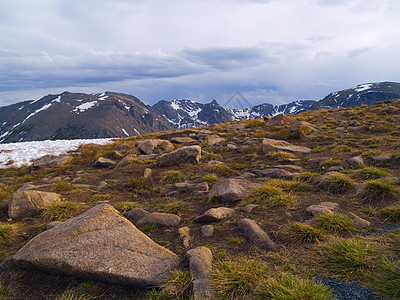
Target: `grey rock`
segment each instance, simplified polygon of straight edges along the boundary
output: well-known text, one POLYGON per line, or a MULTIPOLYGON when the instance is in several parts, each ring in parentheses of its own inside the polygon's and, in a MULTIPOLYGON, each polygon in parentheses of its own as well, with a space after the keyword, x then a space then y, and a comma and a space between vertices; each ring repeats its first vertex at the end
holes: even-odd
POLYGON ((178 234, 179 232, 180 237, 182 240, 183 244, 186 249, 190 248, 190 228, 186 226, 178 229, 178 234))
POLYGON ((34 267, 54 273, 61 273, 79 277, 114 283, 118 283, 130 285, 160 285, 165 283, 171 272, 179 263, 179 258, 173 253, 157 244, 139 230, 110 205, 104 204, 95 207, 86 212, 34 237, 21 249, 15 254, 13 259, 16 263, 26 267, 34 267))
POLYGON ((101 157, 100 157, 95 161, 93 166, 99 168, 111 168, 116 166, 117 164, 117 162, 113 160, 107 158, 101 157))
POLYGON ((201 228, 202 236, 205 237, 209 237, 213 235, 214 231, 214 227, 211 225, 203 225, 201 228))
POLYGON ((181 164, 186 163, 198 164, 201 157, 201 147, 197 145, 193 146, 188 146, 180 148, 177 149, 171 152, 165 154, 158 157, 157 160, 158 165, 163 166, 168 166, 177 165, 181 164))
POLYGON ((298 122, 295 118, 287 116, 283 114, 279 114, 271 118, 267 121, 267 125, 278 125, 278 126, 294 124, 298 122))
POLYGON ((155 147, 157 147, 159 140, 155 139, 149 139, 145 140, 136 142, 135 146, 138 148, 141 153, 147 155, 152 154, 155 147))
POLYGON ((133 209, 128 211, 123 214, 126 218, 134 224, 145 216, 149 214, 150 213, 145 210, 140 208, 133 208, 133 209))
POLYGON ((144 171, 143 177, 146 179, 150 178, 152 173, 152 169, 148 168, 147 167, 144 171))
POLYGON ((236 177, 236 178, 241 179, 249 179, 256 178, 256 175, 252 173, 248 172, 246 172, 242 174, 236 177))
POLYGON ((277 250, 277 246, 270 238, 266 232, 261 229, 259 225, 258 226, 254 220, 247 219, 243 219, 238 222, 238 228, 243 231, 246 237, 254 244, 259 248, 265 250, 273 251, 277 250))
POLYGON ((175 188, 178 190, 185 192, 196 192, 194 191, 203 192, 207 192, 209 191, 209 187, 207 182, 197 183, 193 183, 182 182, 174 184, 174 188, 175 188))
POLYGON ((223 200, 232 201, 236 201, 242 199, 243 196, 256 185, 245 179, 226 179, 216 183, 212 188, 209 193, 209 198, 210 200, 215 197, 219 198, 223 200))
POLYGON ((372 161, 377 164, 383 164, 387 163, 392 159, 393 155, 388 153, 382 153, 378 155, 372 157, 372 161))
POLYGON ((242 209, 242 211, 249 213, 251 213, 253 210, 254 209, 260 205, 254 204, 249 204, 245 206, 242 209))
POLYGON ((268 168, 266 169, 253 171, 254 174, 258 176, 268 178, 287 179, 292 179, 294 175, 294 174, 288 171, 282 169, 276 168, 268 168))
POLYGON ((210 146, 218 144, 225 141, 225 139, 217 135, 208 135, 207 138, 207 144, 210 146))
POLYGON ((262 148, 264 153, 266 153, 272 151, 285 151, 295 153, 307 153, 311 152, 311 149, 307 147, 299 146, 291 144, 289 142, 282 140, 278 140, 274 139, 264 138, 262 141, 262 148))
POLYGON ((224 219, 225 218, 234 213, 234 209, 229 208, 225 207, 219 207, 217 208, 212 208, 208 210, 202 215, 193 220, 195 221, 193 222, 202 223, 209 223, 224 219))
POLYGON ((153 212, 153 213, 146 214, 145 216, 136 222, 137 227, 138 226, 153 225, 162 226, 173 227, 178 226, 181 220, 180 217, 174 214, 164 213, 153 212))
POLYGON ((189 137, 174 137, 170 140, 174 143, 179 144, 190 143, 194 143, 197 141, 189 137))
POLYGON ((30 190, 21 190, 21 189, 17 191, 10 197, 8 205, 8 216, 12 219, 19 220, 25 217, 29 213, 45 207, 53 203, 60 202, 61 200, 61 195, 54 193, 38 191, 30 190))
POLYGON ((161 140, 161 143, 159 147, 165 152, 170 152, 174 150, 175 148, 173 144, 167 140, 161 140))
POLYGON ((329 167, 327 170, 327 172, 340 172, 344 170, 345 169, 341 166, 331 166, 333 167, 329 167))
POLYGON ((204 300, 208 300, 215 299, 215 292, 212 285, 212 255, 211 250, 206 247, 202 246, 188 251, 187 254, 189 261, 190 272, 193 279, 193 289, 194 299, 204 300))
POLYGON ((123 158, 119 163, 119 166, 123 167, 124 166, 128 165, 132 163, 134 163, 138 161, 137 155, 133 154, 129 154, 123 158))
POLYGON ((306 211, 310 213, 314 216, 321 214, 333 214, 339 208, 339 204, 338 203, 330 202, 323 202, 321 203, 316 205, 312 205, 306 208, 306 211))
POLYGON ((228 142, 227 147, 228 149, 233 150, 238 148, 235 144, 229 143, 228 142))
POLYGON ((137 159, 141 161, 142 161, 156 160, 159 156, 158 154, 150 154, 148 155, 141 155, 137 156, 137 159))
POLYGON ((60 167, 68 164, 72 161, 72 157, 68 156, 58 156, 50 154, 49 154, 35 160, 33 163, 33 167, 37 168, 48 167, 60 167))
POLYGON ((359 168, 365 165, 364 160, 361 154, 357 156, 353 157, 347 160, 348 165, 353 168, 359 168))

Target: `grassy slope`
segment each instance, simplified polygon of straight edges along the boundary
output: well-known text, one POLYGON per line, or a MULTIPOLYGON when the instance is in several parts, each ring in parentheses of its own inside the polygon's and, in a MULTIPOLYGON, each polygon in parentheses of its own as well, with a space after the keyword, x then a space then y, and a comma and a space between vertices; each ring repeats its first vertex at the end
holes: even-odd
MULTIPOLYGON (((400 103, 395 101, 356 108, 305 112, 295 116, 297 120, 307 121, 321 129, 317 134, 301 138, 293 134, 284 126, 267 126, 263 120, 247 120, 214 125, 203 128, 216 132, 225 138, 226 142, 212 146, 202 143, 202 149, 208 153, 203 156, 200 164, 160 168, 152 161, 132 163, 126 166, 113 169, 92 169, 91 164, 99 156, 112 157, 112 150, 118 150, 124 154, 138 154, 134 145, 137 140, 155 137, 155 133, 117 141, 113 145, 101 146, 85 146, 74 155, 73 163, 65 168, 37 170, 27 167, 0 170, 0 182, 7 185, 0 190, 0 222, 15 225, 12 230, 0 226, 0 260, 14 253, 35 235, 43 231, 47 221, 72 217, 93 206, 97 201, 105 201, 121 209, 129 207, 129 203, 117 204, 123 202, 136 202, 130 206, 139 206, 150 211, 178 213, 182 219, 181 226, 190 226, 193 246, 207 245, 213 252, 219 282, 226 288, 221 267, 227 264, 231 271, 237 267, 237 274, 243 274, 241 283, 247 297, 274 297, 262 291, 269 287, 299 279, 298 284, 310 287, 301 280, 315 276, 338 277, 344 280, 355 280, 389 299, 399 297, 394 288, 381 286, 399 271, 396 261, 387 263, 385 257, 400 258, 400 233, 385 230, 389 224, 399 224, 399 210, 394 209, 381 213, 381 208, 399 205, 400 142, 400 103), (234 215, 214 224, 215 232, 212 237, 205 238, 201 236, 201 225, 193 223, 193 219, 209 208, 219 206, 238 207, 240 203, 211 203, 207 196, 182 193, 168 196, 168 183, 176 181, 200 182, 207 180, 211 186, 218 180, 283 163, 288 155, 284 153, 262 153, 260 145, 243 145, 243 141, 253 138, 269 137, 283 139, 297 145, 307 146, 313 149, 312 153, 295 155, 297 165, 305 170, 298 177, 305 181, 304 185, 276 182, 271 184, 296 200, 290 205, 261 205, 250 214, 238 210, 234 215), (51 183, 42 190, 58 191, 69 204, 31 216, 19 222, 7 222, 7 199, 23 182, 51 183), (323 224, 322 228, 318 228, 320 222, 308 224, 314 226, 293 226, 293 222, 303 223, 313 218, 305 211, 307 206, 329 200, 339 203, 341 212, 352 212, 372 222, 372 226, 366 230, 351 226, 341 230, 338 224, 323 224), (237 221, 245 217, 254 219, 281 248, 278 252, 264 252, 251 245, 237 228, 237 221), (342 173, 351 180, 351 188, 339 193, 328 193, 326 189, 319 189, 312 184, 312 180, 332 165, 340 165, 345 168, 342 173), (389 178, 393 195, 377 201, 366 201, 367 197, 358 191, 361 183, 382 177, 389 178), (388 165, 362 171, 346 167, 346 159, 360 154, 364 157, 367 165, 373 166, 372 157, 381 153, 388 153, 394 156, 388 165), (84 174, 78 183, 97 186, 102 180, 108 183, 106 188, 99 190, 71 185, 70 180, 76 177, 77 172, 84 174), (262 265, 255 276, 245 268, 246 264, 262 265), (152 180, 148 181, 141 179, 145 168, 152 168, 152 180), (212 166, 207 162, 215 159, 224 162, 226 167, 212 166), (229 141, 235 143, 239 148, 230 151, 226 146, 229 141), (398 112, 385 112, 388 105, 398 107, 398 112), (359 121, 359 126, 345 125, 342 121, 359 121), (63 181, 51 184, 52 179, 62 175, 63 181), (270 282, 277 275, 283 276, 280 282, 270 282), (326 226, 335 226, 335 230, 329 231, 326 226), (359 254, 359 249, 371 249, 359 254), (342 263, 349 268, 340 267, 342 263)), ((24 270, 17 267, 0 273, 0 295, 10 299, 25 299, 28 295, 32 299, 92 299, 132 299, 143 297, 147 291, 136 291, 131 288, 89 281, 32 270, 24 270)), ((183 256, 185 251, 176 230, 166 231, 161 228, 148 226, 141 229, 158 243, 183 256)), ((224 289, 221 293, 242 299, 243 295, 224 289)), ((151 296, 156 299, 159 295, 153 291, 151 296)), ((245 200, 251 202, 251 196, 245 200)))

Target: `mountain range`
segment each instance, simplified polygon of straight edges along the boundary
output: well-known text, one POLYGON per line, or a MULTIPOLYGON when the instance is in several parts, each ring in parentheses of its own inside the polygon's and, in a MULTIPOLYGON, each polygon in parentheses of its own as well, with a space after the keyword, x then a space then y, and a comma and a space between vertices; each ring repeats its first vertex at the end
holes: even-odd
POLYGON ((256 118, 281 114, 294 114, 307 110, 315 110, 325 108, 355 107, 364 104, 369 105, 379 101, 400 98, 400 83, 391 82, 363 83, 352 88, 331 93, 321 100, 317 101, 309 100, 301 100, 278 106, 266 103, 247 108, 231 108, 222 106, 215 100, 206 104, 199 102, 185 99, 169 101, 162 100, 152 106, 146 105, 134 96, 120 93, 108 92, 97 94, 71 93, 67 92, 56 95, 48 95, 38 100, 21 102, 0 108, 0 143, 27 141, 90 138, 124 137, 158 131, 187 128, 249 118, 256 118))

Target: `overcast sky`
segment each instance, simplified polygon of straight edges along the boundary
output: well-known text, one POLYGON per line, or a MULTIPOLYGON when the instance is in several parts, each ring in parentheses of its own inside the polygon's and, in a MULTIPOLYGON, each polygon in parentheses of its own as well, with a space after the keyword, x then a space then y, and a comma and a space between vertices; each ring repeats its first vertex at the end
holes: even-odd
POLYGON ((185 98, 205 102, 215 99, 222 105, 238 90, 252 105, 265 102, 279 104, 301 99, 319 100, 331 92, 348 88, 362 83, 382 81, 400 81, 400 0, 202 0, 198 1, 168 0, 0 0, 0 106, 28 99, 37 99, 50 93, 56 94, 64 91, 96 93, 106 91, 122 92, 134 95, 149 105, 163 99, 168 100, 185 98))

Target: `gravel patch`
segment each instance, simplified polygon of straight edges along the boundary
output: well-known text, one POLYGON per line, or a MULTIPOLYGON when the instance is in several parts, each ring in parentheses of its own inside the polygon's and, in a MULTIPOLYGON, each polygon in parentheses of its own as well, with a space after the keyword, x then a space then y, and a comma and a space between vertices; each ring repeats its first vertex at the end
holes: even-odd
POLYGON ((333 294, 337 300, 382 300, 383 298, 376 296, 368 289, 356 283, 350 283, 341 281, 335 278, 326 278, 316 277, 316 281, 325 285, 333 290, 333 294))

